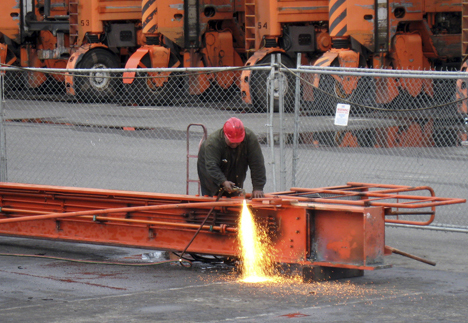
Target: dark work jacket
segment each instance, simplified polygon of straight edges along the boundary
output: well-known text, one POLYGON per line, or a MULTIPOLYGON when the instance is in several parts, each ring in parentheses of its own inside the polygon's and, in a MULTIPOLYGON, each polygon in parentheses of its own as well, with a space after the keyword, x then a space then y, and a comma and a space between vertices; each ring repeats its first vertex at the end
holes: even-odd
POLYGON ((211 134, 201 145, 198 155, 197 168, 202 190, 202 194, 213 196, 217 194, 223 182, 227 180, 235 183, 236 186, 243 188, 243 184, 245 180, 248 168, 250 168, 253 190, 263 190, 266 180, 266 173, 263 156, 260 145, 256 136, 250 129, 245 128, 245 137, 243 141, 237 148, 233 149, 226 144, 223 129, 220 129, 211 134))

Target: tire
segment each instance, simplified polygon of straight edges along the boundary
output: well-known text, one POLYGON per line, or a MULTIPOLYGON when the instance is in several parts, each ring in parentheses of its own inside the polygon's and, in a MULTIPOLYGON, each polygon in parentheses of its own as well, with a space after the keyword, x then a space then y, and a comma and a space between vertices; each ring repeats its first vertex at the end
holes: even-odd
MULTIPOLYGON (((254 70, 251 75, 250 82, 250 92, 252 100, 253 112, 267 112, 270 98, 271 91, 268 88, 267 84, 270 73, 270 71, 258 71, 254 70)), ((274 79, 278 81, 281 77, 283 83, 284 99, 284 104, 285 112, 289 112, 294 111, 295 78, 293 74, 283 72, 274 79)), ((279 112, 279 82, 274 80, 274 111, 279 112)), ((281 54, 281 63, 289 68, 294 68, 295 66, 290 58, 285 54, 281 54)), ((275 53, 268 55, 256 64, 264 64, 268 65, 271 64, 272 56, 277 54, 275 53)))
POLYGON ((376 133, 375 129, 369 129, 363 129, 355 131, 355 136, 356 136, 359 147, 367 147, 374 148, 376 144, 376 133))
POLYGON ((372 113, 376 111, 375 109, 371 109, 377 106, 376 99, 376 92, 374 80, 374 77, 362 76, 359 80, 354 94, 351 101, 356 104, 351 106, 351 115, 355 116, 360 115, 364 115, 372 113))
POLYGON ((112 102, 116 100, 117 94, 119 91, 119 85, 121 82, 121 78, 114 74, 107 72, 101 71, 101 69, 115 68, 119 68, 119 63, 114 54, 107 50, 102 48, 99 48, 91 50, 85 54, 81 61, 77 64, 77 68, 82 69, 90 69, 94 71, 74 77, 75 88, 75 92, 78 99, 85 102, 112 102))
POLYGON ((25 94, 24 88, 26 83, 25 76, 26 72, 16 71, 6 71, 4 78, 4 92, 6 97, 12 99, 22 99, 25 94))
POLYGON ((452 147, 459 146, 460 142, 457 131, 452 129, 446 129, 443 128, 439 129, 435 129, 433 133, 432 138, 434 142, 435 147, 452 147))
MULTIPOLYGON (((26 81, 26 72, 19 70, 6 70, 4 77, 4 92, 6 97, 15 99, 22 98, 23 94, 22 92, 25 87, 26 81)), ((16 62, 19 61, 18 57, 8 48, 7 52, 6 61, 7 62, 16 57, 17 58, 16 62)), ((11 67, 15 67, 22 68, 16 64, 11 67)))
POLYGON ((375 100, 375 88, 374 88, 371 80, 361 77, 358 81, 356 88, 352 93, 348 94, 345 93, 340 83, 330 75, 324 74, 320 76, 319 89, 314 88, 314 99, 313 107, 319 114, 328 116, 335 115, 337 104, 342 103, 351 105, 350 115, 360 115, 371 112, 373 110, 365 107, 373 107, 376 105, 375 100))
POLYGON ((234 84, 229 88, 225 89, 216 84, 212 83, 208 89, 202 93, 198 95, 199 100, 206 103, 215 103, 213 102, 220 103, 218 102, 225 103, 229 103, 233 101, 237 101, 237 96, 235 99, 235 95, 240 97, 240 91, 238 87, 234 84))
POLYGON ((336 106, 339 101, 335 94, 335 84, 336 80, 330 75, 322 74, 324 75, 320 75, 320 80, 318 89, 314 87, 314 104, 317 110, 323 115, 334 115, 336 110, 336 106))
POLYGON ((399 92, 398 94, 391 102, 383 104, 380 106, 386 110, 392 111, 396 111, 410 109, 415 108, 416 104, 415 106, 416 101, 406 90, 402 89, 399 88, 399 92))
MULTIPOLYGON (((134 101, 139 105, 171 105, 180 93, 182 90, 180 77, 177 76, 177 73, 171 73, 167 82, 163 86, 159 87, 154 84, 148 76, 148 73, 136 73, 137 78, 132 83, 126 86, 129 97, 128 99, 134 101)), ((152 67, 149 53, 142 57, 141 63, 148 68, 152 67)), ((171 54, 169 66, 173 66, 177 59, 171 54)))

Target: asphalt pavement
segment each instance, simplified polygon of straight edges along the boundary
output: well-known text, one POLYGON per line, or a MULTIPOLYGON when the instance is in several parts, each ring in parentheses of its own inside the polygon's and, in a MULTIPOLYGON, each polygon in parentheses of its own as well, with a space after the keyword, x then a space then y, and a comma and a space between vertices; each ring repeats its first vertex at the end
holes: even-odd
MULTIPOLYGON (((0 237, 0 322, 58 322, 278 322, 465 322, 468 314, 468 234, 389 227, 386 231, 386 245, 437 262, 435 267, 397 255, 387 256, 386 261, 392 268, 365 272, 363 277, 326 282, 305 284, 298 277, 284 277, 275 282, 259 284, 242 283, 235 268, 221 264, 194 263, 191 268, 182 267, 175 262, 168 262, 163 253, 147 250, 8 237, 0 237), (127 266, 116 264, 125 261, 127 266)), ((229 112, 216 111, 198 117, 196 108, 176 120, 169 113, 157 115, 158 124, 167 126, 171 120, 170 131, 180 133, 180 146, 166 138, 149 138, 135 146, 135 139, 121 134, 97 134, 99 115, 113 115, 112 127, 155 127, 154 110, 145 110, 129 122, 128 116, 98 107, 69 110, 62 108, 60 118, 52 108, 27 112, 28 118, 55 118, 58 127, 48 127, 45 134, 37 135, 37 123, 12 123, 8 138, 10 159, 9 174, 28 182, 31 178, 57 185, 64 181, 75 186, 89 187, 95 177, 96 187, 135 189, 162 192, 178 189, 183 193, 185 180, 183 175, 177 183, 172 170, 177 165, 179 174, 185 175, 185 148, 184 132, 188 123, 202 121, 214 129, 222 124, 229 112), (62 129, 59 124, 92 125, 73 132, 62 129), (173 156, 167 151, 161 153, 155 148, 159 143, 176 151, 173 156), (99 173, 107 173, 106 182, 99 177, 99 173), (99 164, 83 163, 81 157, 99 164), (26 153, 14 158, 16 150, 26 153), (162 174, 169 174, 167 179, 155 177, 162 174), (54 149, 43 149, 41 142, 54 149), (137 160, 140 167, 131 171, 137 160), (108 149, 103 157, 97 154, 108 149), (159 161, 155 172, 156 156, 159 161), (110 142, 110 136, 118 139, 110 142)), ((320 186, 322 179, 330 186, 328 170, 332 169, 340 178, 354 174, 362 181, 374 182, 404 181, 405 185, 413 185, 419 171, 428 185, 450 183, 451 190, 444 196, 457 197, 466 184, 452 160, 466 160, 467 151, 459 149, 444 149, 443 154, 451 154, 449 159, 431 158, 419 150, 413 163, 417 169, 395 169, 387 179, 378 166, 375 170, 360 165, 353 151, 337 154, 325 148, 319 151, 300 150, 300 157, 311 165, 312 172, 300 178, 311 187, 320 186), (317 155, 328 157, 326 163, 314 161, 317 155), (432 172, 422 171, 426 163, 432 172), (340 168, 343 160, 347 160, 345 168, 340 168)), ((368 150, 364 157, 379 166, 384 161, 399 167, 393 151, 385 151, 379 156, 368 150)), ((257 132, 266 135, 267 116, 251 114, 245 123, 257 132)), ((7 118, 24 118, 20 105, 7 118)), ((320 127, 320 123, 310 123, 312 128, 320 127)), ((287 119, 288 129, 292 119, 287 119)))
POLYGON ((467 234, 388 227, 386 231, 386 244, 438 263, 435 267, 398 255, 387 256, 385 261, 394 267, 373 271, 366 271, 363 277, 326 282, 304 283, 297 277, 283 277, 275 282, 257 284, 241 282, 239 274, 234 267, 221 264, 194 263, 190 269, 173 262, 166 262, 166 253, 147 250, 8 237, 0 237, 0 322, 58 322, 249 322, 465 322, 468 314, 468 259, 467 255, 468 239, 467 234), (130 266, 100 264, 102 261, 133 264, 130 266), (56 258, 64 258, 87 262, 71 262, 56 258), (31 255, 53 258, 25 257, 31 255))

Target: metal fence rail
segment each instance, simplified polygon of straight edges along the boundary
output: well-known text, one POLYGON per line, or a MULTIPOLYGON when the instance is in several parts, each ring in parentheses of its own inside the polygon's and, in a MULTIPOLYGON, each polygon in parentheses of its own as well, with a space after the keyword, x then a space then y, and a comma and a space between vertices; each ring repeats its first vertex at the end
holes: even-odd
MULTIPOLYGON (((211 132, 221 127, 230 116, 237 116, 258 135, 267 164, 268 180, 265 190, 269 192, 296 187, 320 187, 360 182, 432 187, 438 196, 464 198, 468 197, 468 177, 463 169, 468 157, 466 93, 465 80, 462 73, 442 72, 345 70, 304 66, 295 69, 286 68, 279 60, 269 66, 250 68, 248 96, 238 88, 242 69, 196 69, 78 70, 74 71, 0 68, 2 89, 0 135, 0 178, 11 182, 174 193, 186 193, 187 178, 196 179, 195 157, 191 159, 187 171, 187 155, 196 154, 203 131, 198 128, 186 129, 191 124, 203 124, 211 132)), ((441 207, 431 228, 468 231, 467 204, 441 207)), ((191 182, 190 193, 197 193, 197 186, 191 182)), ((247 179, 245 188, 252 189, 247 179)))

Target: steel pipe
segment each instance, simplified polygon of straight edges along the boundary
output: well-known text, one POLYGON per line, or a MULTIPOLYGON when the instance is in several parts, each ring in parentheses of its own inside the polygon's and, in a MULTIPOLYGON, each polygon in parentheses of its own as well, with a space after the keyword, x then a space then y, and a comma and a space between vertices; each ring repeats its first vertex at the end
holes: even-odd
MULTIPOLYGON (((149 225, 158 225, 178 227, 193 229, 197 229, 201 226, 199 224, 195 224, 178 222, 152 221, 148 220, 130 219, 122 218, 116 218, 100 216, 93 216, 83 215, 79 218, 83 218, 101 221, 109 221, 120 222, 135 223, 149 225)), ((236 232, 239 230, 233 227, 229 227, 225 224, 221 224, 216 226, 208 225, 203 226, 202 229, 210 231, 229 232, 236 232)), ((37 211, 20 209, 8 208, 0 208, 0 211, 7 212, 24 213, 28 213, 38 215, 43 215, 48 214, 43 212, 37 211)))
POLYGON ((97 210, 78 211, 74 212, 60 213, 53 213, 38 215, 26 216, 15 218, 0 219, 0 224, 7 223, 30 221, 38 220, 62 218, 86 215, 111 214, 112 213, 126 212, 145 211, 152 210, 175 209, 210 207, 235 206, 240 206, 243 200, 238 200, 215 202, 184 203, 176 204, 169 204, 145 206, 113 208, 97 210))
MULTIPOLYGON (((154 221, 134 219, 116 218, 101 216, 90 216, 84 215, 79 218, 84 218, 91 219, 95 221, 109 221, 122 222, 142 224, 153 225, 158 225, 178 227, 185 228, 193 229, 197 229, 201 226, 198 224, 176 222, 154 221)), ((233 227, 228 227, 224 224, 216 226, 208 225, 203 225, 202 230, 225 232, 234 232, 234 233, 238 231, 238 229, 233 227)))

